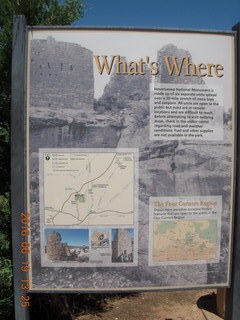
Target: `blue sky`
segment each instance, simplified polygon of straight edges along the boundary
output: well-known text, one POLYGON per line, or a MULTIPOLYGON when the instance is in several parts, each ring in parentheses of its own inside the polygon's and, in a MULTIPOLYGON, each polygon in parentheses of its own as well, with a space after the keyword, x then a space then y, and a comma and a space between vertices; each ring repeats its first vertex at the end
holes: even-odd
POLYGON ((139 1, 135 0, 85 0, 86 6, 85 13, 85 17, 77 22, 77 24, 84 25, 107 26, 138 26, 151 27, 174 28, 201 29, 224 30, 231 30, 232 26, 240 21, 240 0, 181 0, 183 1, 175 0, 168 1, 158 0, 139 1))
POLYGON ((45 229, 45 238, 46 240, 46 235, 50 232, 55 231, 61 234, 62 238, 62 243, 68 243, 68 245, 73 246, 80 246, 84 245, 89 246, 89 231, 86 229, 45 229))

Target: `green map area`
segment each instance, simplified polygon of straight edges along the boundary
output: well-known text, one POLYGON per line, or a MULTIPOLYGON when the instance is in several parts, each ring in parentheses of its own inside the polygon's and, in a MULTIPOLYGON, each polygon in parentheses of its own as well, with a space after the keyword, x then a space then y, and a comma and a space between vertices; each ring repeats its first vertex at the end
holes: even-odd
POLYGON ((195 222, 194 224, 196 232, 198 233, 200 237, 206 239, 210 241, 210 243, 216 243, 217 239, 217 220, 208 220, 209 224, 208 228, 204 230, 200 229, 202 228, 202 224, 198 222, 195 222))
POLYGON ((157 262, 166 261, 202 260, 209 260, 216 259, 217 239, 217 231, 218 221, 214 219, 207 220, 195 220, 187 221, 189 220, 173 221, 154 221, 153 248, 153 261, 157 262))

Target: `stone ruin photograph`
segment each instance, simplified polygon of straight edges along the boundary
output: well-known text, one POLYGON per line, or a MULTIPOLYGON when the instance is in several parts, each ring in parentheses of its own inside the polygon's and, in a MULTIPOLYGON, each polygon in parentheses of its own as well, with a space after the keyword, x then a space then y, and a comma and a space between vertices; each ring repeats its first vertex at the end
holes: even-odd
POLYGON ((134 238, 134 229, 112 229, 112 262, 121 262, 125 263, 129 262, 133 262, 133 258, 134 238))
POLYGON ((89 231, 86 229, 45 229, 45 256, 48 261, 55 262, 61 262, 74 261, 82 263, 85 263, 89 262, 89 248, 88 239, 89 231))
POLYGON ((110 242, 109 237, 110 239, 110 230, 106 229, 93 229, 91 232, 91 247, 94 248, 109 248, 110 242))

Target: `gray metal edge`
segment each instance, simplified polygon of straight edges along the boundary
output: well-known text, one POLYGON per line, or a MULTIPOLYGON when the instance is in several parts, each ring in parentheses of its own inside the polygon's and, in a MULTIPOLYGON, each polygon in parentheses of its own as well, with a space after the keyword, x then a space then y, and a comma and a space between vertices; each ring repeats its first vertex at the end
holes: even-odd
POLYGON ((203 286, 184 287, 184 288, 181 287, 177 288, 176 287, 170 288, 157 288, 151 287, 150 289, 142 288, 144 289, 134 288, 122 288, 122 290, 119 288, 109 290, 105 289, 94 290, 88 289, 84 290, 78 289, 75 290, 66 288, 53 290, 55 289, 42 289, 30 290, 30 294, 42 293, 63 294, 61 293, 68 294, 102 294, 106 293, 110 294, 119 293, 129 293, 127 294, 136 293, 158 292, 168 292, 196 290, 206 290, 213 289, 213 290, 217 288, 220 289, 228 288, 228 286, 224 286, 218 285, 207 286, 207 287, 203 285, 203 286))
MULTIPOLYGON (((229 238, 229 241, 231 241, 231 245, 230 249, 229 254, 231 258, 230 261, 229 269, 231 272, 233 267, 233 263, 234 243, 234 236, 236 209, 236 195, 237 197, 236 189, 237 181, 236 177, 237 167, 237 152, 238 144, 237 146, 238 138, 238 125, 237 127, 238 122, 237 119, 238 115, 237 94, 237 77, 238 79, 237 72, 237 31, 234 36, 234 74, 235 72, 234 81, 234 90, 235 96, 233 101, 235 109, 234 127, 232 147, 234 148, 232 163, 233 168, 232 171, 233 176, 232 177, 232 189, 233 187, 232 193, 233 193, 231 206, 232 204, 232 222, 231 229, 228 231, 231 231, 231 238, 229 238)), ((232 271, 231 273, 229 279, 229 284, 228 288, 230 288, 232 283, 232 271)))
POLYGON ((12 94, 11 117, 11 209, 12 231, 13 265, 14 289, 15 320, 29 320, 29 312, 27 307, 21 307, 21 297, 26 296, 27 292, 21 289, 21 281, 26 279, 27 274, 21 271, 22 261, 26 261, 28 257, 24 257, 21 253, 21 245, 22 241, 27 240, 21 236, 21 212, 26 212, 27 208, 26 197, 26 55, 27 51, 26 38, 28 33, 26 27, 26 20, 24 16, 14 16, 13 42, 12 63, 12 94))
POLYGON ((76 25, 72 26, 28 26, 28 30, 30 31, 34 31, 34 30, 38 31, 57 30, 64 30, 68 31, 75 30, 93 30, 100 31, 98 30, 107 31, 135 31, 158 32, 166 32, 173 33, 171 32, 193 33, 197 33, 227 35, 231 36, 235 34, 236 32, 237 31, 227 30, 218 30, 196 29, 167 28, 157 27, 152 27, 130 26, 100 26, 90 25, 92 26, 84 25, 76 25))
MULTIPOLYGON (((235 206, 234 225, 233 223, 234 231, 233 237, 232 260, 232 274, 231 287, 227 291, 225 320, 239 320, 240 312, 240 262, 240 217, 239 213, 240 203, 239 182, 240 184, 240 158, 239 154, 240 150, 240 130, 236 124, 236 157, 235 180, 235 206)), ((239 48, 240 42, 240 25, 239 23, 233 27, 236 31, 236 44, 235 48, 236 60, 236 109, 236 122, 239 123, 240 119, 240 93, 239 88, 240 66, 240 52, 239 48)))

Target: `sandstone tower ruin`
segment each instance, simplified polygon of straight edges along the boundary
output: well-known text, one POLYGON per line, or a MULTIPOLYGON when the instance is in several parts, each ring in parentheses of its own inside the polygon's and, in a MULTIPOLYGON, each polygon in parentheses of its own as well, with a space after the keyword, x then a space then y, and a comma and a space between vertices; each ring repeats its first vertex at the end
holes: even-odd
MULTIPOLYGON (((135 75, 117 74, 113 71, 111 76, 109 83, 105 86, 103 94, 99 100, 98 99, 97 108, 105 107, 103 108, 107 109, 112 109, 110 110, 128 108, 132 102, 136 101, 137 102, 141 100, 148 101, 150 92, 149 91, 149 87, 151 80, 150 69, 146 66, 144 66, 144 70, 145 74, 141 75, 135 75)), ((121 61, 128 62, 125 57, 121 57, 121 61)), ((121 64, 120 69, 123 73, 123 67, 121 64)), ((116 66, 114 64, 113 70, 115 70, 116 66)))
POLYGON ((117 229, 112 243, 112 261, 115 262, 120 261, 120 256, 125 253, 128 255, 133 255, 133 245, 131 236, 130 231, 129 229, 117 229))
POLYGON ((54 112, 55 107, 72 108, 78 108, 84 106, 93 106, 94 98, 93 60, 91 51, 77 44, 57 41, 52 37, 48 37, 46 40, 36 39, 31 41, 30 81, 30 102, 32 107, 41 107, 52 108, 54 112))
POLYGON ((66 260, 67 255, 66 253, 67 245, 62 243, 61 242, 62 239, 61 234, 55 231, 51 231, 53 232, 48 233, 47 238, 46 248, 47 256, 48 260, 55 261, 62 261, 66 260))
POLYGON ((157 53, 157 60, 159 67, 159 74, 155 76, 155 82, 164 83, 185 84, 204 84, 203 78, 199 77, 186 77, 185 75, 186 61, 184 60, 183 64, 182 71, 179 76, 173 73, 173 75, 170 75, 167 69, 167 65, 164 61, 164 57, 169 57, 170 59, 170 64, 172 65, 171 57, 176 57, 178 62, 184 57, 188 56, 190 58, 190 62, 192 60, 192 56, 191 56, 190 52, 187 51, 176 46, 172 44, 168 44, 161 48, 157 53))

